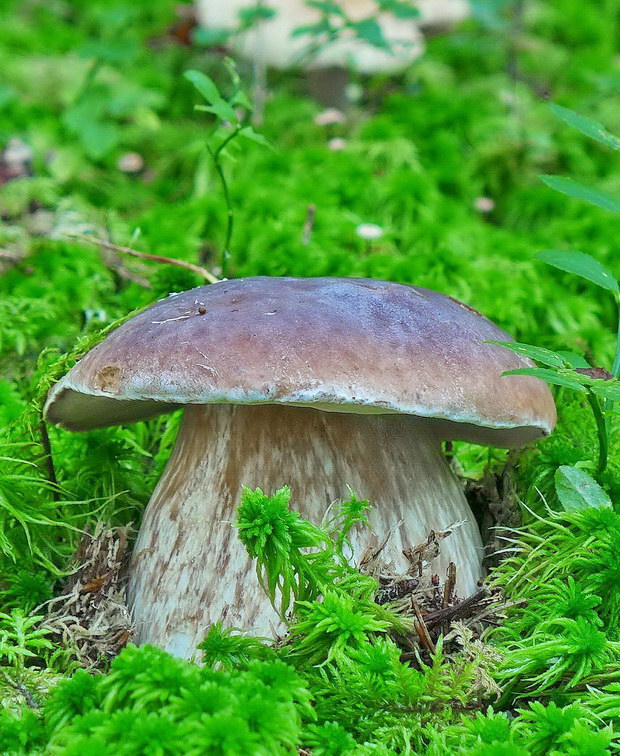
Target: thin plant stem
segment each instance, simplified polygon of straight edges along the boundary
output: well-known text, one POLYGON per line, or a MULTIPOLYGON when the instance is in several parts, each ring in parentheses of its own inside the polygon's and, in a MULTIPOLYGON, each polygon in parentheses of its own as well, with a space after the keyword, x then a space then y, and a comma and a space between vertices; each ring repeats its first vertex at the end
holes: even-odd
POLYGON ((220 159, 220 155, 225 148, 237 135, 242 127, 237 126, 222 142, 214 152, 208 144, 207 149, 211 157, 222 187, 227 209, 227 218, 226 235, 221 257, 221 261, 220 265, 222 278, 227 278, 228 263, 230 256, 230 246, 234 225, 234 214, 227 181, 225 175, 220 159))
POLYGON ((592 391, 588 390, 588 401, 590 405, 596 422, 599 446, 599 451, 597 469, 598 474, 603 473, 606 469, 608 457, 608 444, 609 440, 607 424, 602 409, 601 404, 598 398, 592 391))
POLYGON ((76 104, 87 93, 104 62, 99 58, 93 59, 93 61, 86 74, 74 101, 76 104))
MULTIPOLYGON (((615 301, 618 314, 618 323, 616 341, 616 349, 611 373, 617 378, 620 377, 620 296, 615 295, 615 301)), ((603 406, 605 411, 607 435, 609 438, 611 421, 611 412, 613 408, 614 401, 608 399, 604 401, 603 406)))
POLYGON ((620 377, 620 297, 616 296, 616 304, 618 312, 618 320, 617 343, 616 350, 612 369, 612 373, 616 378, 620 377))
POLYGON ((42 418, 39 427, 41 442, 44 452, 44 458, 47 470, 47 475, 48 481, 52 484, 51 487, 52 497, 54 501, 59 501, 59 487, 54 464, 49 436, 46 423, 42 418))

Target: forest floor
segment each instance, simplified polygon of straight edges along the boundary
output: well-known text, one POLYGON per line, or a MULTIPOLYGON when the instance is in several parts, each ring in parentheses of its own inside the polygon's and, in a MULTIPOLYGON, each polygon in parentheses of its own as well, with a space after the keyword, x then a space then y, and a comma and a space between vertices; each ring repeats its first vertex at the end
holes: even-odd
MULTIPOLYGON (((425 55, 400 77, 353 78, 359 97, 343 118, 329 119, 308 95, 302 74, 271 72, 263 117, 249 139, 235 138, 223 163, 234 220, 228 258, 224 258, 228 206, 210 151, 225 132, 212 115, 193 108, 205 100, 184 73, 193 69, 212 77, 226 101, 252 88, 252 67, 238 60, 239 85, 232 79, 220 49, 211 50, 178 19, 172 0, 132 3, 115 0, 4 0, 0 12, 0 662, 0 753, 127 754, 209 753, 404 754, 602 754, 620 751, 620 450, 617 414, 618 246, 620 97, 619 1, 604 0, 593 9, 579 0, 474 3, 479 13, 450 33, 429 39, 425 55), (123 559, 174 444, 179 412, 136 424, 74 434, 43 423, 41 411, 48 390, 118 319, 168 294, 200 285, 224 272, 228 276, 368 277, 427 287, 464 301, 522 342, 550 351, 527 352, 550 370, 559 417, 555 434, 521 453, 456 442, 450 452, 494 554, 487 584, 470 604, 436 601, 430 588, 413 604, 374 601, 377 584, 348 565, 339 551, 352 520, 365 516, 356 499, 345 503, 332 533, 315 527, 313 544, 326 559, 299 573, 309 556, 287 543, 287 569, 258 554, 265 578, 292 578, 290 637, 276 648, 213 625, 202 645, 203 666, 181 661, 157 649, 127 647, 132 628, 123 599, 123 559), (576 257, 548 265, 537 254, 547 250, 578 250, 592 258, 576 257), (186 267, 128 254, 124 248, 190 264, 186 267), (541 176, 571 177, 576 183, 541 181, 541 176)), ((289 518, 287 493, 267 491, 273 498, 247 493, 242 512, 255 524, 270 510, 296 533, 304 522, 289 518)), ((274 602, 286 606, 286 590, 277 589, 274 602)))

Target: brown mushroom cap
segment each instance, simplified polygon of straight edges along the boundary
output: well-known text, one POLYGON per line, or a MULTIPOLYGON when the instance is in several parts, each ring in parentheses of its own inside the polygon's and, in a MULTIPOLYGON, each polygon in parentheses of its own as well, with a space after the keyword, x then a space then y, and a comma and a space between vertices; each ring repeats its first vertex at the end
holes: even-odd
POLYGON ((45 409, 47 421, 78 431, 141 420, 183 405, 217 403, 294 405, 348 413, 404 413, 431 419, 439 438, 452 438, 502 446, 518 446, 552 432, 557 413, 547 384, 529 376, 501 376, 504 371, 533 365, 530 361, 486 340, 510 341, 509 336, 475 310, 450 297, 427 289, 377 280, 325 278, 308 279, 257 277, 220 282, 167 297, 123 324, 83 358, 51 391, 45 409))

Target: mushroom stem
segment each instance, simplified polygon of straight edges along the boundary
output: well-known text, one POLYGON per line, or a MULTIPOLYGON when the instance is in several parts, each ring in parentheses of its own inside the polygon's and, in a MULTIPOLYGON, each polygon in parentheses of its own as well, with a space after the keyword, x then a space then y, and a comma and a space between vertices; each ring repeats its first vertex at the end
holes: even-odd
POLYGON ((450 561, 457 564, 457 591, 464 596, 474 591, 480 575, 483 552, 480 535, 459 483, 443 457, 439 442, 426 420, 402 414, 349 414, 281 405, 212 405, 187 407, 175 449, 150 502, 139 533, 130 570, 128 593, 136 626, 136 642, 156 644, 181 657, 191 657, 212 622, 218 621, 271 637, 281 628, 278 616, 259 587, 254 568, 233 526, 242 486, 261 487, 267 494, 286 484, 292 489, 294 507, 306 518, 318 524, 332 501, 348 497, 347 485, 374 505, 369 514, 371 530, 357 526, 351 536, 356 561, 369 545, 380 543, 391 533, 382 555, 395 573, 405 573, 410 565, 401 551, 425 540, 431 530, 440 531, 464 521, 443 543, 433 570, 444 578, 450 561))

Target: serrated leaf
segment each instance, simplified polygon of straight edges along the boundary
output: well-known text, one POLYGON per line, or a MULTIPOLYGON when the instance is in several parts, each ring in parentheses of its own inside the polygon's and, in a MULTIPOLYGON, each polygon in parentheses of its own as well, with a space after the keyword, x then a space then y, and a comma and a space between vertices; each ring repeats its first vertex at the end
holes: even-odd
POLYGON ((564 509, 569 512, 580 511, 591 507, 598 508, 612 508, 612 502, 609 496, 596 481, 586 472, 580 468, 564 465, 555 470, 555 487, 558 498, 564 509))
POLYGON ((583 200, 610 212, 620 213, 620 200, 604 191, 595 189, 575 181, 566 177, 551 175, 541 175, 540 178, 547 186, 572 198, 583 200))
POLYGON ((620 139, 613 134, 607 131, 602 124, 565 107, 553 103, 549 105, 551 110, 563 120, 567 124, 581 133, 615 150, 620 150, 620 139))
POLYGON ((492 343, 496 345, 501 346, 520 355, 525 356, 536 361, 552 367, 565 367, 565 360, 558 354, 550 350, 540 347, 517 342, 509 342, 489 341, 485 343, 492 343))
POLYGON ((184 72, 184 77, 193 84, 194 88, 195 87, 210 105, 222 99, 218 88, 211 78, 199 71, 193 69, 184 72))
POLYGON ((566 375, 547 368, 523 368, 503 372, 502 376, 513 375, 525 375, 535 377, 545 381, 549 384, 565 387, 585 393, 587 390, 582 383, 578 380, 566 375))
POLYGON ((575 274, 599 286, 616 294, 620 294, 620 287, 618 282, 610 271, 593 257, 585 253, 565 250, 546 250, 536 254, 537 258, 561 270, 575 274))

